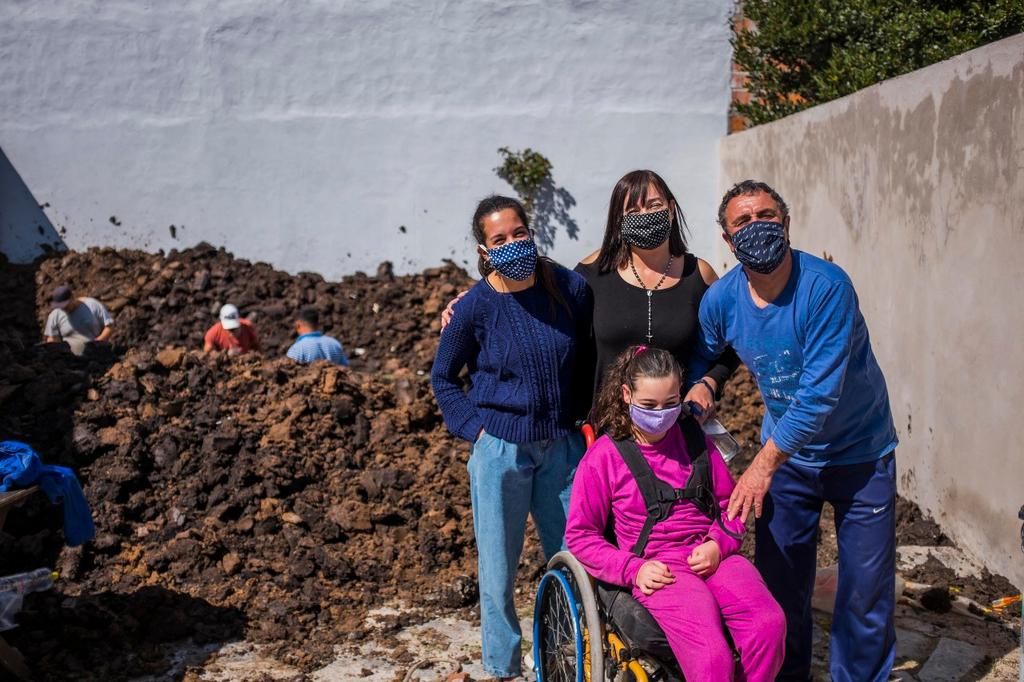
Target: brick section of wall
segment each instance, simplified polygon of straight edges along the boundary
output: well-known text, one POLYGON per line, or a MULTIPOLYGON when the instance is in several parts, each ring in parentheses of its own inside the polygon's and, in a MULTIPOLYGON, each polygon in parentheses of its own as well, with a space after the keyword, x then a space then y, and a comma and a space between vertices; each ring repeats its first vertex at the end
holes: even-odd
MULTIPOLYGON (((751 126, 749 120, 735 111, 735 106, 739 104, 748 104, 751 100, 751 95, 747 87, 748 83, 748 74, 744 71, 733 60, 732 64, 731 87, 731 106, 729 114, 728 129, 729 134, 742 131, 751 126)), ((751 30, 754 26, 753 22, 743 16, 741 7, 734 16, 733 27, 734 33, 751 30)))

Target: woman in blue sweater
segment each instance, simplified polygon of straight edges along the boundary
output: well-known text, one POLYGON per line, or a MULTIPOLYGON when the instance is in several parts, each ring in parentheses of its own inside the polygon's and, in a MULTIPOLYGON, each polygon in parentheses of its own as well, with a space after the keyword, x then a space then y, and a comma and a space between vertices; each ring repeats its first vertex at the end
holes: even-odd
POLYGON ((514 679, 521 674, 521 633, 513 602, 513 586, 524 537, 527 514, 532 513, 546 555, 551 556, 562 547, 572 476, 586 446, 573 427, 588 401, 572 394, 578 336, 590 327, 591 303, 584 278, 538 255, 525 210, 517 200, 494 195, 479 203, 473 218, 473 235, 478 244, 480 280, 456 305, 456 313, 442 334, 432 370, 432 388, 450 432, 474 444, 468 465, 478 556, 483 662, 488 673, 500 679, 514 679), (472 386, 465 392, 458 375, 467 367, 472 386))

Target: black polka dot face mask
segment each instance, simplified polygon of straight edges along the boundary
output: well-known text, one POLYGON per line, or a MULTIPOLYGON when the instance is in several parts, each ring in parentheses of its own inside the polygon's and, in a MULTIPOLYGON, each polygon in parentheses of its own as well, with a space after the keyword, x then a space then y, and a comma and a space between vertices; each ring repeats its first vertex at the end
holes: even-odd
POLYGON ((527 280, 535 271, 538 255, 536 244, 532 238, 512 241, 495 248, 487 250, 490 264, 501 276, 517 281, 527 280))
POLYGON ((730 239, 735 248, 735 256, 742 265, 756 272, 763 274, 770 274, 783 262, 788 246, 788 242, 783 224, 775 221, 756 221, 748 224, 732 235, 730 239))
POLYGON ((653 249, 661 245, 668 239, 671 227, 670 212, 668 208, 660 211, 638 214, 630 214, 622 216, 621 229, 622 239, 627 243, 637 248, 645 250, 653 249))

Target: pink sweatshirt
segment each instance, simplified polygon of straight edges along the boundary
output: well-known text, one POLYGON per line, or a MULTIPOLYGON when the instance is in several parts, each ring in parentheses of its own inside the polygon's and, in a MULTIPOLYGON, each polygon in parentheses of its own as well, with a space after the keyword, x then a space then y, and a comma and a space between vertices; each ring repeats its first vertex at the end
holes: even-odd
MULTIPOLYGON (((588 450, 577 469, 572 490, 565 537, 567 547, 594 578, 621 586, 632 586, 638 571, 645 561, 657 559, 675 566, 685 566, 687 557, 694 548, 709 539, 717 541, 723 560, 738 551, 741 541, 726 534, 719 525, 701 513, 693 503, 684 501, 675 504, 669 517, 653 527, 642 559, 631 552, 646 519, 645 505, 636 482, 612 441, 603 435, 588 450), (603 533, 611 512, 619 548, 608 542, 603 533)), ((662 440, 652 445, 640 445, 640 449, 657 477, 677 488, 684 488, 692 468, 682 432, 676 425, 662 440)), ((739 535, 745 531, 740 520, 727 521, 725 512, 735 483, 715 445, 708 439, 707 444, 713 490, 722 511, 722 521, 730 531, 739 535)))

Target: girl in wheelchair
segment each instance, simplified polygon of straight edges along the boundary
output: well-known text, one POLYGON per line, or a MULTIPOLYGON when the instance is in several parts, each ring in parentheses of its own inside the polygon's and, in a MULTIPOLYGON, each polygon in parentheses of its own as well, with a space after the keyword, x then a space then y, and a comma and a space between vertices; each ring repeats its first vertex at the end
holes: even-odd
POLYGON ((680 421, 682 370, 669 351, 643 346, 634 346, 626 350, 609 369, 594 408, 595 426, 602 435, 586 453, 576 472, 566 530, 566 546, 595 579, 631 589, 635 599, 647 609, 662 628, 687 682, 732 680, 769 681, 774 679, 784 658, 785 618, 754 566, 738 553, 744 528, 740 520, 726 521, 725 510, 734 484, 723 459, 690 416, 680 421), (723 627, 727 628, 740 658, 737 667, 723 627), (656 489, 659 502, 651 510, 644 500, 656 489))

